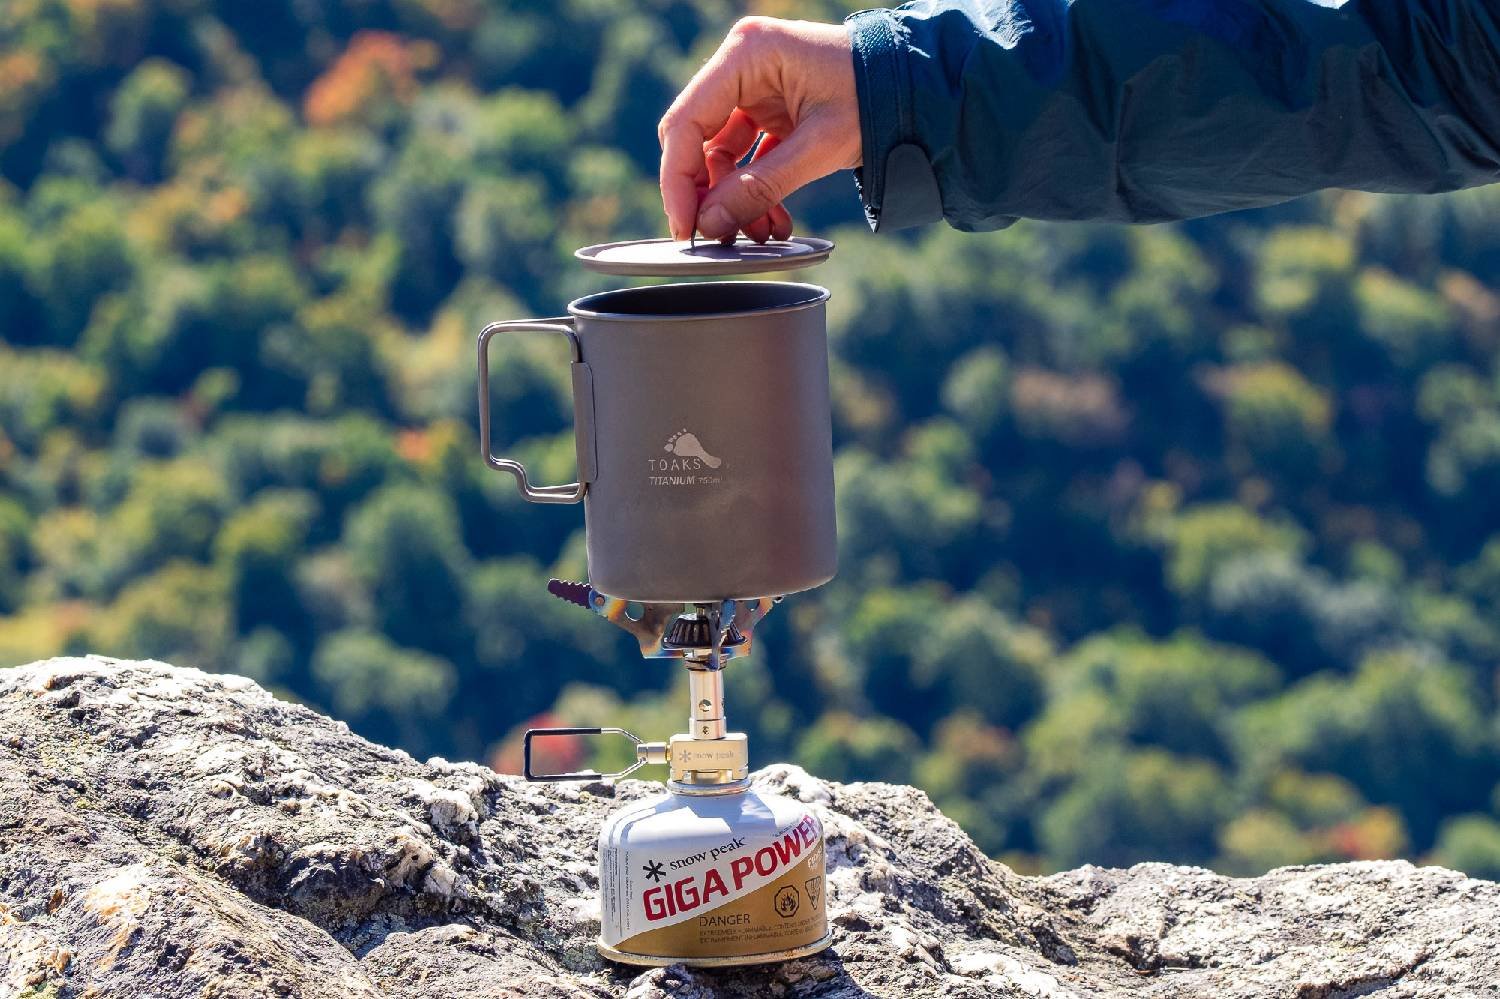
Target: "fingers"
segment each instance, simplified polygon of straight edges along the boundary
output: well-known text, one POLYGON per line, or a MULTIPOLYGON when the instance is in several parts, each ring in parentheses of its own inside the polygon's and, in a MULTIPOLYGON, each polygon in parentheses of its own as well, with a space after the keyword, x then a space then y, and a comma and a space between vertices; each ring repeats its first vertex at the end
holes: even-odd
POLYGON ((777 240, 785 240, 790 238, 793 232, 793 221, 787 209, 782 204, 778 204, 771 209, 769 216, 771 227, 771 238, 777 240))
MULTIPOLYGON (((737 108, 720 131, 704 145, 708 181, 707 186, 711 188, 732 172, 754 144, 753 159, 759 159, 776 147, 780 140, 770 133, 762 134, 747 112, 737 108)), ((747 237, 762 243, 770 239, 786 239, 791 233, 791 217, 779 203, 766 214, 743 227, 747 237)), ((698 191, 700 203, 705 192, 701 183, 698 191)), ((720 238, 731 241, 733 234, 720 238)))
MULTIPOLYGON (((743 230, 748 238, 758 243, 765 243, 770 237, 771 227, 769 218, 764 215, 743 226, 743 230)), ((725 241, 733 240, 733 236, 721 238, 725 241)))
MULTIPOLYGON (((756 146, 754 156, 758 157, 764 151, 775 146, 776 140, 769 134, 762 136, 754 130, 754 124, 743 110, 737 110, 721 133, 705 147, 717 147, 708 156, 710 167, 710 189, 732 172, 757 137, 761 140, 756 146), (750 129, 749 140, 746 143, 746 124, 750 129)), ((762 243, 770 238, 771 224, 768 217, 763 216, 743 226, 744 231, 749 238, 762 243)), ((719 237, 724 243, 733 242, 735 234, 731 233, 719 237)))
MULTIPOLYGON (((746 235, 757 242, 764 242, 768 239, 784 240, 791 235, 791 217, 782 204, 779 202, 770 208, 765 216, 753 222, 744 230, 746 235)), ((778 146, 781 140, 778 136, 766 133, 753 153, 752 162, 765 156, 778 146)))
MULTIPOLYGON (((740 226, 747 237, 758 243, 763 243, 770 238, 771 225, 768 213, 740 226)), ((768 133, 761 138, 752 156, 752 162, 778 143, 776 137, 768 133)), ((726 242, 733 239, 733 234, 719 238, 726 242)))
POLYGON ((717 135, 725 128, 737 108, 743 60, 735 55, 742 47, 740 34, 732 32, 720 48, 689 82, 660 121, 658 131, 662 149, 659 180, 670 232, 677 240, 691 237, 698 208, 695 179, 706 167, 705 140, 717 135))
MULTIPOLYGON (((696 227, 705 237, 718 239, 729 236, 773 212, 787 194, 833 170, 822 161, 826 158, 819 148, 814 128, 800 127, 742 168, 730 173, 709 189, 699 210, 696 227)), ((768 234, 775 229, 776 219, 768 220, 768 234)), ((790 234, 790 217, 786 216, 783 225, 790 234)))
MULTIPOLYGON (((704 144, 709 189, 734 169, 753 145, 759 133, 758 127, 743 109, 736 109, 718 134, 704 144)), ((698 203, 701 204, 705 191, 701 191, 698 203)))
POLYGON ((720 131, 703 145, 710 187, 732 170, 752 147, 760 133, 758 126, 743 109, 736 108, 720 131))

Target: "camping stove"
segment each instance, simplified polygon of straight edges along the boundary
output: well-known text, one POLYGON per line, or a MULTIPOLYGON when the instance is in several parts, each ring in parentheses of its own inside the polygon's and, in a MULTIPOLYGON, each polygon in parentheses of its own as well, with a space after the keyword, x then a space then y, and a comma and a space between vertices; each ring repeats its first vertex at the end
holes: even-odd
POLYGON ((619 727, 531 729, 524 734, 524 776, 532 781, 584 781, 623 777, 648 764, 665 764, 670 770, 665 792, 610 815, 599 839, 601 926, 598 950, 610 960, 641 965, 729 966, 779 961, 817 952, 830 944, 824 894, 825 863, 821 822, 807 806, 779 795, 761 795, 750 787, 746 735, 727 731, 722 671, 730 660, 750 654, 754 628, 782 597, 686 604, 632 602, 604 594, 585 584, 552 579, 548 588, 552 594, 593 612, 632 634, 646 659, 680 659, 688 672, 690 699, 689 730, 662 742, 648 742, 619 727), (635 762, 620 772, 540 774, 532 770, 532 744, 535 737, 562 736, 620 736, 634 743, 635 762))
POLYGON ((834 577, 837 554, 825 308, 830 293, 817 285, 777 281, 695 281, 697 277, 779 272, 826 260, 833 243, 808 236, 759 243, 744 238, 727 245, 654 238, 586 246, 574 255, 585 268, 609 274, 676 278, 677 283, 604 291, 573 300, 565 317, 489 323, 478 335, 479 445, 487 466, 512 475, 524 499, 537 503, 583 503, 590 584, 552 580, 551 593, 596 613, 632 634, 646 659, 679 659, 687 669, 691 702, 688 732, 650 743, 618 728, 533 729, 525 735, 525 773, 531 780, 591 780, 624 776, 651 762, 670 768, 665 793, 613 814, 600 835, 601 952, 610 959, 633 964, 739 965, 793 958, 827 947, 822 829, 816 814, 798 802, 751 789, 746 736, 727 731, 722 670, 730 660, 749 654, 754 627, 784 595, 816 587, 834 577), (537 486, 521 461, 493 454, 488 351, 492 339, 526 333, 559 337, 568 347, 578 482, 537 486), (532 772, 532 741, 548 735, 625 737, 634 743, 635 763, 618 774, 532 772))

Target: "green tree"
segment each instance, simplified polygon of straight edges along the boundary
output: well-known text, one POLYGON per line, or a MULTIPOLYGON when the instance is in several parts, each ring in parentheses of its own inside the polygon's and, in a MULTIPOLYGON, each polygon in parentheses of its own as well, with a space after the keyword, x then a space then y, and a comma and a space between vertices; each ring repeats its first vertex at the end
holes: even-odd
POLYGON ((214 540, 214 561, 225 574, 237 631, 245 635, 264 627, 286 636, 301 637, 306 634, 307 620, 295 587, 295 565, 318 511, 316 497, 304 491, 265 490, 227 519, 214 540))
POLYGON ((229 604, 222 577, 212 569, 179 560, 129 583, 90 630, 88 649, 114 657, 154 659, 176 664, 212 667, 223 662, 230 638, 229 604))
POLYGON ((299 231, 306 236, 332 243, 352 227, 367 226, 370 218, 366 195, 369 186, 379 174, 388 151, 370 132, 356 128, 325 128, 298 133, 290 151, 291 169, 295 178, 299 231))
POLYGON ((22 344, 41 341, 44 337, 29 281, 31 245, 31 234, 24 218, 0 197, 0 341, 22 344))
POLYGON ((137 181, 151 182, 165 175, 164 162, 174 124, 189 99, 192 79, 178 66, 163 59, 148 59, 139 64, 118 87, 110 102, 110 122, 104 134, 105 146, 120 159, 128 175, 137 181))
POLYGON ((0 344, 0 370, 6 374, 0 381, 0 433, 7 450, 14 448, 35 455, 49 432, 64 425, 86 427, 93 424, 105 401, 106 375, 100 368, 79 361, 67 353, 53 350, 14 351, 0 344))
POLYGON ((1384 268, 1369 268, 1361 273, 1355 284, 1355 301, 1361 327, 1374 340, 1384 346, 1397 364, 1406 367, 1439 358, 1449 346, 1455 330, 1449 308, 1439 295, 1402 280, 1384 268))
POLYGON ((624 692, 680 679, 672 674, 658 678, 649 666, 629 661, 640 651, 630 638, 610 627, 593 627, 587 611, 554 598, 546 589, 548 573, 532 559, 523 556, 487 562, 472 570, 466 618, 475 636, 475 655, 485 671, 493 673, 483 681, 492 689, 504 688, 505 713, 514 720, 545 709, 557 694, 559 678, 550 669, 529 673, 512 669, 515 662, 566 664, 568 679, 624 692))
POLYGON ((122 226, 119 207, 107 200, 97 199, 81 204, 38 233, 30 258, 30 283, 48 327, 50 343, 71 347, 83 331, 96 304, 107 294, 126 288, 133 279, 136 269, 135 257, 122 226))
POLYGON ((930 750, 922 756, 914 774, 919 785, 925 789, 946 815, 959 823, 983 850, 996 855, 1020 838, 1015 827, 1024 823, 1028 802, 1020 791, 1023 760, 1019 745, 1007 732, 989 723, 983 713, 962 708, 947 717, 935 731, 930 750))
POLYGON ((1320 471, 1332 456, 1330 435, 1333 407, 1326 393, 1286 363, 1271 361, 1230 366, 1215 378, 1223 398, 1225 429, 1232 450, 1230 459, 1288 481, 1299 482, 1320 471))
POLYGON ((1474 814, 1460 816, 1447 820, 1441 828, 1432 857, 1434 862, 1463 872, 1473 877, 1500 881, 1500 823, 1490 816, 1474 814))
POLYGON ((1077 645, 1053 667, 1054 687, 1046 711, 1066 712, 1073 697, 1097 695, 1107 700, 1118 720, 1114 735, 1141 746, 1156 746, 1179 754, 1228 761, 1231 745, 1229 723, 1235 710, 1267 696, 1278 688, 1280 677, 1271 663, 1233 647, 1210 644, 1191 634, 1181 634, 1161 643, 1130 632, 1097 636, 1077 645))
POLYGON ((443 717, 456 683, 454 666, 444 659, 418 650, 399 647, 377 632, 345 631, 332 634, 321 642, 313 658, 311 670, 321 692, 340 717, 348 718, 373 738, 412 746, 419 752, 436 752, 445 742, 432 725, 443 717))
POLYGON ((0 495, 0 614, 14 613, 22 603, 26 578, 31 558, 29 535, 32 522, 24 507, 13 499, 0 495))
POLYGON ((839 521, 848 527, 842 534, 843 557, 856 565, 878 556, 893 557, 905 577, 959 579, 965 574, 953 570, 971 564, 975 554, 971 542, 984 514, 982 498, 969 480, 973 458, 971 444, 953 423, 942 420, 913 429, 904 441, 901 457, 884 462, 862 449, 852 447, 839 455, 834 467, 839 521))
POLYGON ((1010 368, 1004 350, 994 345, 985 345, 974 349, 954 363, 942 388, 942 399, 945 407, 958 418, 967 431, 979 440, 986 440, 998 431, 1008 410, 1010 368))
POLYGON ((1371 802, 1391 804, 1399 810, 1419 850, 1431 844, 1444 815, 1475 808, 1499 774, 1492 738, 1481 711, 1478 693, 1465 675, 1450 664, 1399 651, 1369 655, 1347 681, 1327 674, 1308 678, 1279 696, 1241 712, 1238 753, 1243 767, 1251 771, 1289 764, 1344 776, 1371 802))
POLYGON ((545 190, 537 180, 524 176, 502 176, 477 180, 468 186, 457 207, 454 226, 458 259, 471 271, 508 285, 525 287, 543 278, 555 263, 551 242, 554 223, 545 207, 548 203, 545 190))
POLYGON ((1238 504, 1201 504, 1170 515, 1154 517, 1149 527, 1150 533, 1164 545, 1167 555, 1167 580, 1180 597, 1189 598, 1202 596, 1217 570, 1230 560, 1242 555, 1276 553, 1294 556, 1306 551, 1308 540, 1304 531, 1283 520, 1269 520, 1238 504))
POLYGON ((471 655, 471 633, 464 619, 466 574, 470 564, 451 499, 439 492, 417 485, 397 484, 380 489, 349 515, 343 538, 354 570, 370 589, 374 602, 375 622, 380 632, 398 644, 452 657, 471 655))
MULTIPOLYGON (((1016 728, 1034 715, 1042 704, 1044 679, 1053 658, 1052 643, 1042 631, 1014 622, 1002 609, 972 596, 949 603, 941 612, 933 629, 917 634, 910 676, 915 686, 938 693, 941 714, 946 717, 957 711, 976 711, 992 724, 1016 728)), ((907 710, 908 720, 917 717, 907 710)))
POLYGON ((324 421, 289 415, 261 417, 233 413, 217 423, 203 443, 203 453, 211 456, 233 495, 244 497, 266 487, 304 489, 317 494, 330 523, 339 524, 348 508, 391 479, 397 478, 403 467, 389 428, 367 416, 353 415, 324 421))
POLYGON ((1158 750, 1143 750, 1110 756, 1110 766, 1094 768, 1042 812, 1039 827, 1040 840, 1050 863, 1061 869, 1087 863, 1120 867, 1168 856, 1181 863, 1206 864, 1212 855, 1204 846, 1212 842, 1214 830, 1230 809, 1230 789, 1221 769, 1206 761, 1177 757, 1158 750))
POLYGON ((839 781, 877 780, 905 783, 910 781, 919 746, 912 731, 900 723, 884 716, 862 718, 843 712, 830 712, 820 717, 807 729, 796 746, 795 758, 812 772, 839 781))
POLYGON ((345 414, 356 411, 381 412, 388 397, 385 386, 386 372, 380 349, 382 341, 397 335, 386 318, 352 296, 332 296, 307 303, 298 310, 294 321, 277 324, 266 331, 260 358, 268 367, 290 377, 304 386, 303 409, 315 415, 345 414))
POLYGON ((1348 233, 1318 226, 1283 226, 1270 231, 1256 256, 1259 265, 1255 287, 1257 302, 1262 312, 1269 317, 1291 323, 1299 334, 1312 334, 1347 325, 1350 309, 1349 286, 1356 260, 1357 248, 1348 233))
POLYGON ((370 195, 375 224, 394 237, 399 259, 391 291, 391 305, 398 315, 411 319, 425 318, 455 287, 462 269, 455 253, 453 224, 464 187, 465 174, 470 167, 456 137, 426 134, 404 146, 391 170, 374 182, 370 195))
POLYGON ((111 512, 104 532, 105 558, 118 579, 146 573, 174 560, 205 561, 230 503, 224 483, 211 466, 192 458, 181 458, 169 462, 140 466, 125 496, 111 512))
POLYGON ((1275 866, 1389 858, 1405 852, 1410 845, 1404 823, 1394 809, 1383 806, 1371 807, 1348 781, 1332 774, 1309 774, 1290 769, 1278 771, 1253 793, 1247 807, 1221 827, 1219 837, 1221 852, 1214 864, 1216 870, 1255 876, 1275 866))

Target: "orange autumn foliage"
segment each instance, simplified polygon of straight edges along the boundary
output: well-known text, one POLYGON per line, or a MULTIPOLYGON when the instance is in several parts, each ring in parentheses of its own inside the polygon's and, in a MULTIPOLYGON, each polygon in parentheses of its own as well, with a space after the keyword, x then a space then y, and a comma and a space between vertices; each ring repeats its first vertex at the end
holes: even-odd
POLYGON ((310 85, 304 99, 304 116, 308 123, 317 126, 329 125, 361 116, 379 103, 390 101, 407 104, 417 93, 417 74, 435 64, 438 50, 429 42, 408 40, 394 33, 379 31, 363 31, 354 35, 346 49, 333 64, 310 85))
POLYGON ((417 429, 408 429, 398 432, 396 448, 398 454, 407 461, 413 464, 421 464, 426 462, 432 454, 432 444, 426 431, 417 429))

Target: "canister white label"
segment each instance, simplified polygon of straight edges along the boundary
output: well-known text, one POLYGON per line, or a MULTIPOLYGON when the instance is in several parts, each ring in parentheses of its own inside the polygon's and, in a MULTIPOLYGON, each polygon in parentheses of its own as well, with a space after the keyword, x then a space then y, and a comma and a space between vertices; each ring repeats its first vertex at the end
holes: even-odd
POLYGON ((681 958, 756 954, 795 948, 818 940, 826 931, 823 892, 824 861, 821 823, 807 811, 781 826, 761 826, 775 834, 752 832, 667 848, 626 846, 618 842, 621 827, 648 814, 650 809, 631 809, 611 818, 601 839, 602 940, 606 945, 637 954, 681 958))

